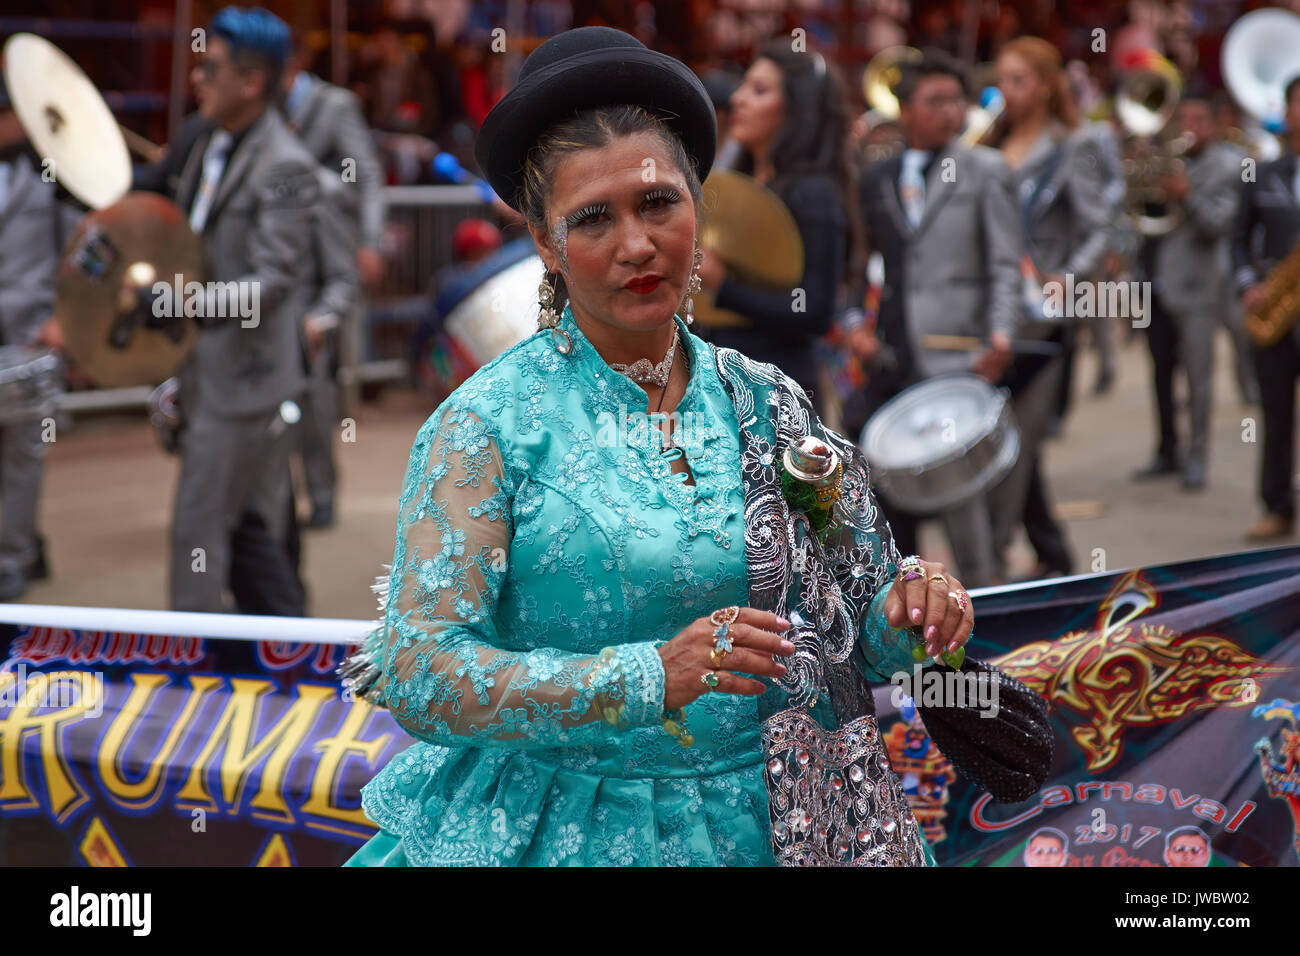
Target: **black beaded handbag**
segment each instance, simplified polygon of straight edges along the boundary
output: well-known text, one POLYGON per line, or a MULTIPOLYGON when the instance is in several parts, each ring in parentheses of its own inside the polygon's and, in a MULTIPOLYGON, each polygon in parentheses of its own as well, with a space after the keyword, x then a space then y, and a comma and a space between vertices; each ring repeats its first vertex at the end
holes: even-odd
MULTIPOLYGON (((1046 700, 1026 685, 990 664, 967 657, 959 669, 960 673, 996 683, 996 715, 985 717, 979 707, 945 701, 943 705, 918 705, 917 709, 935 745, 952 763, 961 775, 1002 803, 1020 802, 1032 796, 1046 780, 1051 768, 1054 736, 1049 720, 1046 700)), ((959 672, 946 663, 937 663, 930 669, 946 676, 959 672)))

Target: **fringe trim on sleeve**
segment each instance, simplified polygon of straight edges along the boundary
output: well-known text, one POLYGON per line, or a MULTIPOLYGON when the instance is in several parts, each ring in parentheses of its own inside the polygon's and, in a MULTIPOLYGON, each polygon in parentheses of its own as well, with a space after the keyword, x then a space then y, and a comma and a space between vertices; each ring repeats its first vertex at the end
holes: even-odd
POLYGON ((342 685, 345 699, 361 699, 381 708, 386 706, 380 680, 384 659, 386 636, 386 614, 391 565, 383 565, 385 573, 377 576, 370 588, 376 595, 379 615, 374 627, 363 639, 359 649, 340 664, 336 671, 342 685))

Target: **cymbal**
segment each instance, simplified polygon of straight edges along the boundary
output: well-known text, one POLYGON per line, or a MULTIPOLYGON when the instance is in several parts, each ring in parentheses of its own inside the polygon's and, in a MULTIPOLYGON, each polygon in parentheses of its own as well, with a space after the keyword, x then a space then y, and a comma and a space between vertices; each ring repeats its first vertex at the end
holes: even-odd
MULTIPOLYGON (((752 177, 732 170, 715 169, 703 183, 703 208, 699 244, 718 255, 738 280, 778 290, 790 290, 800 282, 804 273, 804 248, 797 225, 789 210, 775 193, 752 177)), ((703 326, 736 327, 751 325, 750 320, 734 312, 716 308, 711 294, 703 292, 696 296, 696 318, 703 326)))
MULTIPOLYGON (((155 193, 132 192, 106 209, 90 212, 78 225, 61 259, 57 270, 55 313, 62 327, 67 354, 101 386, 114 387, 156 384, 171 376, 196 346, 199 330, 192 321, 183 322, 179 341, 173 341, 164 331, 139 327, 132 330, 125 349, 110 344, 109 335, 132 290, 163 282, 174 287, 179 273, 183 297, 186 283, 204 281, 203 245, 178 206, 155 193)), ((186 298, 175 300, 182 307, 186 298)))
POLYGON ((125 196, 131 185, 131 166, 126 144, 111 111, 91 81, 76 63, 50 42, 31 33, 16 33, 4 45, 4 78, 13 107, 30 141, 60 184, 92 209, 103 209, 125 196))

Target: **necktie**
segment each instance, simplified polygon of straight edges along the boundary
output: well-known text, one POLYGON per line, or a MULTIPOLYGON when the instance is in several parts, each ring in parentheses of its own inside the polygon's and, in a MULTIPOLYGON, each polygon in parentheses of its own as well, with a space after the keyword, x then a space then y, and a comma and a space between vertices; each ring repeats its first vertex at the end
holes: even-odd
POLYGON ((903 153, 899 183, 901 201, 910 226, 914 230, 919 226, 925 206, 925 181, 922 171, 929 158, 928 151, 909 149, 903 153))
POLYGON ((201 233, 206 222, 225 165, 232 140, 231 134, 224 130, 217 130, 212 136, 204 156, 200 184, 190 214, 190 224, 196 233, 201 233))
POLYGON ((0 162, 0 210, 3 210, 7 205, 10 195, 13 172, 13 164, 10 162, 0 162))

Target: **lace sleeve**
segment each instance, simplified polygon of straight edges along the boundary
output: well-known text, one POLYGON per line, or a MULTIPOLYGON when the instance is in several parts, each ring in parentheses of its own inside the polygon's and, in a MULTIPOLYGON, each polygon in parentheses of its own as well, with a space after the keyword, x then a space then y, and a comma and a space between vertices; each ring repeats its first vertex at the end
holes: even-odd
MULTIPOLYGON (((858 643, 865 664, 864 675, 870 682, 888 682, 892 674, 902 671, 911 674, 916 663, 911 654, 911 637, 907 630, 894 628, 885 620, 884 605, 898 573, 898 565, 902 558, 894 542, 890 527, 869 486, 865 488, 859 508, 859 519, 855 524, 860 528, 868 528, 865 532, 854 529, 854 537, 860 542, 864 536, 873 537, 879 541, 878 559, 884 566, 877 579, 880 583, 863 616, 858 643), (874 514, 874 524, 869 520, 874 514)), ((927 658, 924 667, 934 662, 927 658)))
POLYGON ((462 406, 444 405, 444 412, 425 423, 413 448, 400 499, 396 547, 389 582, 380 684, 383 701, 403 728, 417 738, 441 744, 521 748, 576 745, 634 727, 655 725, 663 718, 664 678, 661 661, 652 641, 611 646, 594 656, 573 654, 547 647, 515 652, 496 615, 501 588, 510 575, 513 484, 498 441, 481 418, 462 406))
MULTIPOLYGON (((911 655, 911 641, 907 632, 893 627, 886 622, 884 611, 884 603, 892 587, 897 570, 896 562, 890 560, 887 576, 873 598, 863 619, 859 637, 859 645, 867 665, 865 675, 871 682, 889 682, 891 675, 900 671, 910 674, 916 662, 911 655)), ((922 667, 928 666, 934 662, 927 658, 922 667)))

